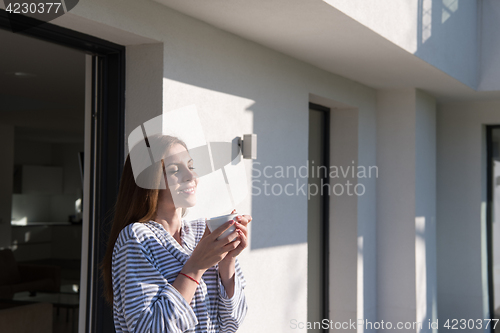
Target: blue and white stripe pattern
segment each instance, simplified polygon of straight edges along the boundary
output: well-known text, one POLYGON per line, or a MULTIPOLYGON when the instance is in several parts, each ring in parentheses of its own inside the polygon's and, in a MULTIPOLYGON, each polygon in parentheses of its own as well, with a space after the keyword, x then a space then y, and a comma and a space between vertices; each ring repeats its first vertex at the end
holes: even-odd
POLYGON ((114 246, 112 269, 114 304, 114 320, 116 333, 140 333, 144 332, 157 333, 192 332, 236 332, 246 315, 247 307, 244 293, 245 281, 239 265, 236 260, 235 288, 233 297, 228 298, 219 276, 217 265, 207 270, 204 274, 189 305, 183 297, 171 284, 175 279, 204 233, 205 227, 204 219, 189 222, 183 221, 181 232, 182 246, 159 224, 153 221, 130 224, 122 230, 114 246))

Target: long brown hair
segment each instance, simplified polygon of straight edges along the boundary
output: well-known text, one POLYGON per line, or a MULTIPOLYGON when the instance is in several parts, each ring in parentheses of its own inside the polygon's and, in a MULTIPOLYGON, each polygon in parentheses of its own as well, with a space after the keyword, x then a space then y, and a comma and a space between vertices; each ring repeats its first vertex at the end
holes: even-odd
MULTIPOLYGON (((112 258, 115 243, 120 233, 126 226, 135 222, 147 222, 156 218, 159 190, 158 188, 149 189, 138 186, 135 180, 130 159, 130 155, 128 155, 126 160, 121 178, 117 200, 114 209, 114 215, 107 245, 107 249, 103 260, 100 266, 101 270, 101 275, 104 282, 104 295, 108 303, 113 304, 112 269, 112 258)), ((148 137, 147 146, 165 147, 165 155, 172 145, 177 144, 181 144, 187 150, 186 144, 178 138, 166 135, 156 135, 158 136, 148 137)), ((152 170, 148 170, 149 178, 159 185, 163 175, 162 163, 157 165, 152 170)))

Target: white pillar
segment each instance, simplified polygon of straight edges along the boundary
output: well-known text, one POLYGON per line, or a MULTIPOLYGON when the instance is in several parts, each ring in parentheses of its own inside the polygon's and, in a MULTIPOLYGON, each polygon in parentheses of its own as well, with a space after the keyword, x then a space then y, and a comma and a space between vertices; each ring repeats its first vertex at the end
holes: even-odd
MULTIPOLYGON (((410 89, 399 91, 382 91, 378 92, 377 151, 379 174, 377 189, 377 251, 378 321, 390 322, 395 326, 398 322, 410 323, 411 328, 400 330, 410 332, 430 332, 428 320, 436 317, 436 262, 435 227, 436 203, 435 177, 436 173, 435 100, 422 92, 410 89)), ((390 329, 380 329, 379 332, 390 332, 390 329)))
POLYGON ((434 98, 422 92, 417 90, 416 95, 416 211, 415 219, 416 237, 415 249, 416 261, 416 311, 417 321, 424 323, 421 332, 437 332, 437 326, 433 328, 428 326, 430 322, 436 322, 437 316, 437 272, 436 223, 437 210, 436 205, 437 196, 436 189, 437 158, 436 153, 437 146, 436 139, 436 103, 434 98))

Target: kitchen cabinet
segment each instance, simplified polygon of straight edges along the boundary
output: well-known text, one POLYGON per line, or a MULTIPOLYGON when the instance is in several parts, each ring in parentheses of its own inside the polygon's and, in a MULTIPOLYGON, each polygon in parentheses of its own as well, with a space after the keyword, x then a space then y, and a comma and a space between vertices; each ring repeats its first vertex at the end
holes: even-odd
POLYGON ((61 194, 63 187, 63 167, 30 165, 23 165, 17 170, 14 182, 16 183, 14 187, 22 194, 61 194))

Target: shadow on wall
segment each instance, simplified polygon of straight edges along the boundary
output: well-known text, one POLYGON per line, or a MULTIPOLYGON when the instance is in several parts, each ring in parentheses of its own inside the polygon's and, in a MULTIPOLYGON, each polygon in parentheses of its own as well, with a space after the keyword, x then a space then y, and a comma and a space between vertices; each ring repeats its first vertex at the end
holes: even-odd
MULTIPOLYGON (((248 184, 249 190, 254 195, 244 200, 251 200, 253 221, 251 225, 251 249, 259 249, 272 247, 307 243, 307 196, 303 187, 307 188, 307 177, 292 176, 283 178, 275 178, 276 166, 291 167, 297 170, 302 166, 307 165, 308 143, 308 95, 303 93, 307 84, 296 68, 298 61, 230 34, 220 33, 214 34, 208 29, 209 37, 197 36, 199 43, 197 50, 204 50, 203 55, 198 52, 180 51, 177 56, 168 55, 163 72, 163 89, 168 92, 154 98, 166 100, 163 104, 166 109, 172 110, 182 106, 198 103, 198 111, 203 104, 207 105, 211 99, 219 105, 223 105, 218 98, 228 99, 230 104, 238 105, 242 99, 248 102, 238 110, 229 110, 235 114, 234 119, 229 113, 223 124, 213 120, 221 114, 210 117, 206 114, 200 114, 203 125, 221 129, 232 124, 242 124, 242 119, 253 121, 253 128, 246 127, 240 131, 238 135, 253 133, 258 135, 258 146, 257 159, 253 160, 254 170, 247 169, 247 173, 252 172, 252 180, 259 189, 252 188, 252 184, 248 184), (227 49, 214 48, 221 43, 229 44, 227 49), (290 195, 280 192, 287 184, 290 195), (266 166, 267 175, 272 174, 271 178, 266 178, 262 172, 266 166), (176 101, 170 104, 169 97, 176 101), (272 194, 272 184, 276 184, 272 194), (250 118, 246 112, 251 112, 250 118), (270 184, 265 186, 264 181, 270 184)), ((168 50, 182 49, 186 47, 181 41, 173 40, 168 50)), ((141 119, 137 122, 149 120, 141 119)))

